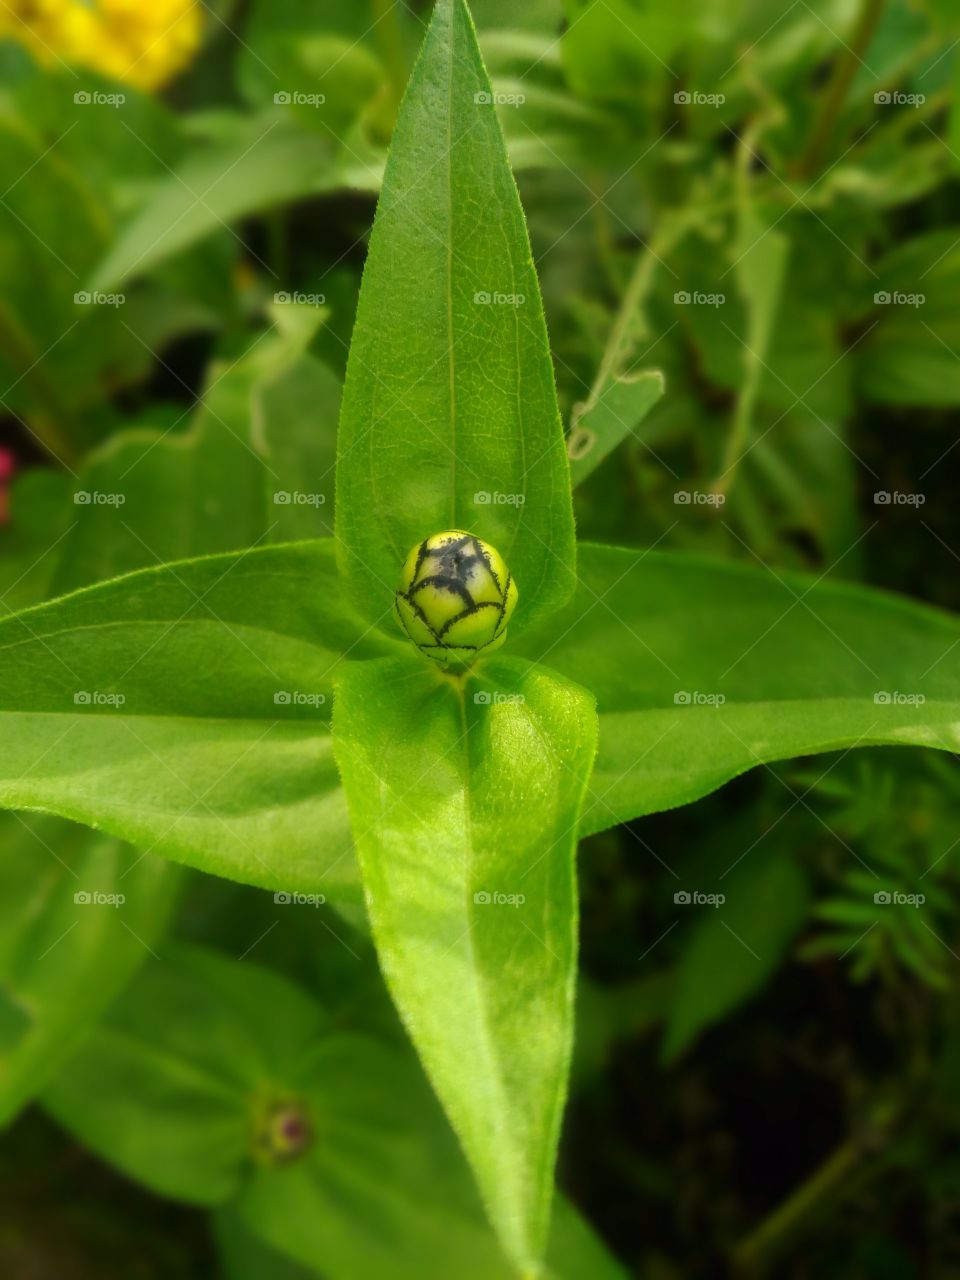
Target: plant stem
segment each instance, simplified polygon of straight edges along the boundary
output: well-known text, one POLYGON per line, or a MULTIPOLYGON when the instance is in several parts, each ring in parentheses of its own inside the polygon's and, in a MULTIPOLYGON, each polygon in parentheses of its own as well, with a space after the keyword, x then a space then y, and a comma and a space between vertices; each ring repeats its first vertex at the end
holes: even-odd
POLYGON ((887 1134, 896 1120, 895 1113, 888 1108, 877 1118, 870 1134, 859 1134, 844 1141, 810 1177, 750 1233, 733 1251, 734 1274, 745 1277, 761 1274, 771 1259, 804 1222, 816 1213, 824 1201, 830 1200, 835 1207, 854 1183, 852 1175, 867 1153, 874 1149, 887 1134))
POLYGON ((668 252, 687 232, 692 224, 689 219, 675 218, 666 221, 664 229, 654 234, 638 251, 635 263, 621 300, 595 377, 583 409, 584 413, 595 405, 608 382, 622 371, 621 366, 628 347, 632 328, 639 310, 649 290, 655 269, 664 253, 668 252))
POLYGON ((822 106, 806 147, 796 167, 797 176, 808 177, 820 170, 851 84, 875 33, 884 9, 884 0, 863 0, 857 23, 850 40, 837 60, 825 94, 822 106))

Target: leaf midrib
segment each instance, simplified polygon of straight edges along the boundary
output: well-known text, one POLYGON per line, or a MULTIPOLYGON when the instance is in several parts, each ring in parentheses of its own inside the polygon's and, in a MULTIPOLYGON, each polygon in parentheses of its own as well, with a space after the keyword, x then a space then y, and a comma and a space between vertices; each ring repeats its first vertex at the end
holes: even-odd
POLYGON ((485 987, 478 965, 473 939, 474 914, 471 910, 472 873, 475 860, 470 782, 472 775, 469 746, 469 730, 464 687, 462 682, 457 691, 460 716, 463 769, 465 856, 463 894, 465 918, 468 926, 465 935, 467 956, 478 1014, 481 1045, 487 1064, 487 1078, 494 1082, 498 1101, 495 1111, 495 1124, 498 1137, 498 1150, 509 1151, 512 1147, 506 1121, 510 1113, 503 1079, 501 1062, 495 1051, 495 1039, 490 1032, 490 1016, 485 987))

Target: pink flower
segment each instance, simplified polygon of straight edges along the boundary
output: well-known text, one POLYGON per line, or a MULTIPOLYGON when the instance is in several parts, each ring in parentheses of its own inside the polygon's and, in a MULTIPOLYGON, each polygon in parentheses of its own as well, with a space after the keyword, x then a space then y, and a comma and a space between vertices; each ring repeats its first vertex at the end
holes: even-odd
POLYGON ((0 447, 0 525, 5 524, 9 519, 8 498, 8 482, 12 477, 16 468, 14 454, 6 448, 0 447))

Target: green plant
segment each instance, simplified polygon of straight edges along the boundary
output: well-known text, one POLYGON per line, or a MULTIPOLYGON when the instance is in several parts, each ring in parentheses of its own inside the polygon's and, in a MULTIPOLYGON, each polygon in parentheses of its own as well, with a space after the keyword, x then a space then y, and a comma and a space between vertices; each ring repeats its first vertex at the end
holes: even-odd
MULTIPOLYGON (((1 623, 0 801, 73 819, 204 870, 283 892, 321 893, 348 914, 364 899, 381 965, 398 1009, 474 1170, 494 1225, 515 1266, 533 1272, 545 1249, 572 1040, 577 916, 573 854, 577 836, 696 799, 754 765, 809 752, 888 742, 955 748, 960 682, 945 657, 960 636, 956 619, 876 592, 743 568, 679 553, 574 544, 570 479, 536 274, 486 75, 464 0, 441 0, 398 119, 362 288, 338 437, 336 544, 324 538, 163 564, 32 607, 1 623), (394 595, 408 550, 441 529, 463 529, 501 550, 520 591, 505 646, 460 674, 446 673, 409 645, 393 621, 394 595)), ((652 405, 660 379, 607 384, 606 374, 579 423, 600 438, 617 418, 652 405)), ((226 1107, 225 1180, 229 1184, 242 1143, 237 1108, 226 1107)), ((54 1112, 79 1115, 65 1083, 50 1086, 54 1112)), ((306 1069, 288 1081, 295 1100, 313 1093, 314 1076, 306 1069)), ((310 1059, 307 1014, 289 1020, 310 1059)), ((759 295, 770 264, 753 264, 748 287, 759 295)), ((738 433, 751 413, 754 393, 746 383, 738 433)), ((90 1119, 89 1142, 112 1125, 90 1119)), ((672 1049, 690 1033, 675 1027, 672 1049)))

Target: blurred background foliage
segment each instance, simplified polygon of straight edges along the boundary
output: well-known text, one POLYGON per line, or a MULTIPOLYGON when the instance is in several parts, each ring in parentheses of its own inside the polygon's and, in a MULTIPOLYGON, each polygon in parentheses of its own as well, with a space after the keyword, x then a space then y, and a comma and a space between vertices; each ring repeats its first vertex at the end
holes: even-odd
MULTIPOLYGON (((472 0, 542 280, 583 538, 665 547, 873 583, 958 609, 956 482, 960 387, 960 11, 953 0, 703 0, 472 0)), ((368 234, 397 105, 429 13, 427 0, 8 1, 0 10, 0 592, 6 610, 165 559, 331 533, 338 398, 368 234), (314 506, 276 501, 293 490, 324 495, 314 506)), ((885 750, 761 769, 696 805, 589 839, 581 849, 583 973, 575 1083, 564 1139, 551 1263, 557 1276, 938 1278, 960 1275, 958 781, 953 759, 885 750)), ((21 1280, 224 1275, 230 1280, 508 1275, 457 1152, 386 998, 361 920, 204 878, 57 819, 0 817, 0 1116, 0 1273, 21 1280), (117 908, 74 901, 97 894, 124 896, 117 908)))

